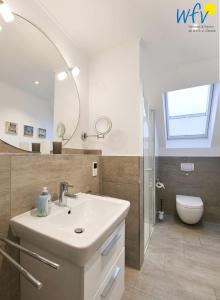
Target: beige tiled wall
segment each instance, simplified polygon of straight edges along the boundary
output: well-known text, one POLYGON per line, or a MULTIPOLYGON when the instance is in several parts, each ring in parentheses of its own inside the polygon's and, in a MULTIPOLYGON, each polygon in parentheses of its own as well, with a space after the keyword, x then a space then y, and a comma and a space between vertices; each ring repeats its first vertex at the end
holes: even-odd
POLYGON ((128 216, 126 220, 126 264, 136 268, 140 268, 143 260, 143 250, 141 246, 143 241, 143 225, 140 217, 143 210, 143 203, 140 188, 141 161, 139 157, 111 156, 104 156, 102 159, 102 169, 103 173, 102 184, 102 191, 103 195, 105 195, 123 199, 130 201, 131 207, 128 216))
POLYGON ((59 183, 65 180, 74 186, 74 192, 85 191, 91 191, 97 195, 99 192, 99 177, 92 177, 92 162, 99 160, 99 156, 87 155, 75 155, 41 156, 15 156, 11 158, 11 215, 13 216, 31 209, 35 205, 36 197, 43 186, 47 186, 52 195, 53 199, 58 199, 59 183))
MULTIPOLYGON (((96 194, 100 193, 101 176, 102 172, 99 168, 98 177, 92 177, 92 162, 97 161, 101 168, 100 156, 94 155, 54 155, 50 156, 30 155, 0 155, 0 233, 6 235, 10 235, 9 228, 9 218, 16 215, 31 209, 34 205, 37 197, 43 186, 47 185, 54 199, 57 199, 59 184, 62 181, 67 181, 74 185, 74 191, 77 192, 81 191, 86 192, 90 191, 96 194)), ((19 300, 19 276, 16 270, 4 260, 0 260, 0 300, 19 300)), ((18 253, 9 248, 6 250, 11 253, 18 260, 18 253)))
POLYGON ((85 149, 68 148, 67 148, 63 148, 62 150, 62 154, 87 154, 102 155, 102 151, 101 150, 85 149))
MULTIPOLYGON (((0 234, 6 235, 10 235, 8 229, 9 221, 11 213, 10 209, 11 205, 10 199, 11 179, 10 175, 11 173, 11 157, 6 155, 0 155, 0 234)), ((18 274, 14 268, 4 260, 0 257, 0 300, 15 300, 19 299, 19 278, 18 274)), ((12 252, 11 249, 6 248, 8 252, 16 259, 18 259, 18 254, 16 251, 12 252)), ((5 248, 3 244, 0 244, 4 248, 5 248)))
POLYGON ((12 146, 0 140, 0 153, 26 153, 27 151, 22 150, 18 148, 12 146))
POLYGON ((10 217, 10 157, 8 156, 0 156, 0 231, 6 234, 8 221, 10 217))

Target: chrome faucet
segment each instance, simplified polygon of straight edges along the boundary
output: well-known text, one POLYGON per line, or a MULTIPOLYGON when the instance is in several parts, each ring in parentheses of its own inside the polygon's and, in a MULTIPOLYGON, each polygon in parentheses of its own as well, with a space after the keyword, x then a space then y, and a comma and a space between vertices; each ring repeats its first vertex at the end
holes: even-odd
POLYGON ((69 192, 69 188, 73 188, 73 185, 70 185, 66 182, 62 182, 60 183, 59 196, 59 205, 61 206, 65 206, 67 205, 66 198, 67 197, 75 198, 77 197, 76 194, 70 193, 69 192))

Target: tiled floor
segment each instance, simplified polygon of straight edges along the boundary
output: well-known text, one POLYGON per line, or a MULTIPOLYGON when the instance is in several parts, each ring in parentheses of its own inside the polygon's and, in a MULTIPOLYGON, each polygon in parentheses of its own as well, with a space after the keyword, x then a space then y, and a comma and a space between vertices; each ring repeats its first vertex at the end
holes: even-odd
POLYGON ((164 222, 156 225, 141 272, 126 267, 126 290, 122 300, 220 300, 220 225, 208 224, 193 226, 187 226, 170 217, 164 222))

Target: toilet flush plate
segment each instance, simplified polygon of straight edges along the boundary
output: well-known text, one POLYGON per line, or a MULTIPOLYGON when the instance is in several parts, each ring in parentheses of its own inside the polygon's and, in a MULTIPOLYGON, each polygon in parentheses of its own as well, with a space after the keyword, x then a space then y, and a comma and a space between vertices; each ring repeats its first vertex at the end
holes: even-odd
POLYGON ((193 172, 195 168, 194 167, 194 163, 181 163, 181 171, 188 172, 193 172))

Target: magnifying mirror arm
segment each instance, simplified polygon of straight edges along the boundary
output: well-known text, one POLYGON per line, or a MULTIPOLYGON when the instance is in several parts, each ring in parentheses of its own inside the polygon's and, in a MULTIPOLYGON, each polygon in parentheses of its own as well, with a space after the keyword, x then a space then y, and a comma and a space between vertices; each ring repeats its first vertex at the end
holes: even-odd
POLYGON ((62 137, 62 141, 68 141, 70 139, 62 137))
POLYGON ((100 138, 104 138, 105 136, 105 134, 99 134, 89 135, 85 132, 83 132, 81 136, 81 138, 83 141, 90 137, 97 137, 99 139, 100 138))

